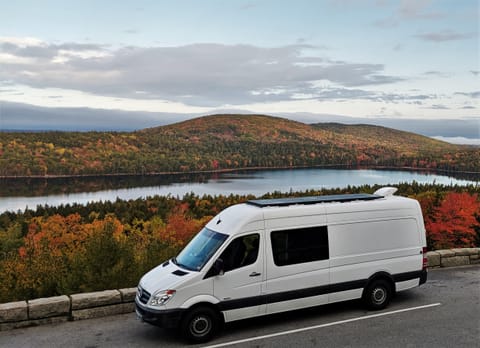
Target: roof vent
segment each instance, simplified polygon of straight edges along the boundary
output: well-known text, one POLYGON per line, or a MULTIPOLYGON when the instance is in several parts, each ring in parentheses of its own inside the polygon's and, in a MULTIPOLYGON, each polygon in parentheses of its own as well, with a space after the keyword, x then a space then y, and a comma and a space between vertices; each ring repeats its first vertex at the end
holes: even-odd
POLYGON ((393 196, 395 192, 397 192, 398 189, 394 187, 383 187, 374 192, 374 195, 379 195, 384 197, 388 197, 393 196))

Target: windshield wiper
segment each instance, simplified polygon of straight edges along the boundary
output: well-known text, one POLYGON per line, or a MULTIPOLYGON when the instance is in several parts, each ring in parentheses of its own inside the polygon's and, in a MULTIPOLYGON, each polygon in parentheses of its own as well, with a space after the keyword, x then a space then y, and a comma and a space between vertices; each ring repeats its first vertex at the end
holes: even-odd
POLYGON ((183 264, 178 262, 175 256, 174 258, 173 256, 172 261, 176 266, 177 266, 181 268, 183 268, 190 271, 196 271, 196 270, 187 266, 183 264))

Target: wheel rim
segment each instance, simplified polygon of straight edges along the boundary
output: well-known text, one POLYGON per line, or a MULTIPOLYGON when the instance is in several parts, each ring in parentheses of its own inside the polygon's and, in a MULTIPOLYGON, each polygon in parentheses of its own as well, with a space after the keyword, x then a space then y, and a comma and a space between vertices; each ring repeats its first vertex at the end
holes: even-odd
POLYGON ((385 288, 381 287, 377 287, 373 290, 372 295, 372 299, 373 303, 378 304, 376 305, 382 304, 384 303, 387 297, 387 292, 385 288))
POLYGON ((191 333, 196 337, 200 337, 205 335, 209 333, 211 329, 211 320, 209 317, 205 316, 197 316, 191 321, 190 328, 191 333))

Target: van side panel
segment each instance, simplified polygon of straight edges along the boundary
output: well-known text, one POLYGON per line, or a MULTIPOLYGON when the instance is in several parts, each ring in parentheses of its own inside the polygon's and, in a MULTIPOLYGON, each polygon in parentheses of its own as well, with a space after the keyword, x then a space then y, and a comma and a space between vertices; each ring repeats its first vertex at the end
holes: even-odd
POLYGON ((382 257, 388 257, 392 251, 398 251, 396 257, 401 256, 402 252, 421 245, 420 237, 418 231, 416 220, 412 218, 398 218, 396 219, 363 221, 345 224, 329 224, 330 255, 334 257, 356 257, 360 255, 369 255, 373 256, 377 253, 388 253, 382 257))
MULTIPOLYGON (((332 284, 348 282, 354 280, 363 281, 365 286, 369 278, 376 273, 384 272, 390 275, 395 282, 397 292, 419 285, 419 272, 422 268, 422 238, 418 220, 411 209, 400 209, 395 211, 383 211, 383 219, 376 217, 369 220, 370 212, 360 212, 328 215, 329 226, 328 224, 330 251, 330 280, 332 284), (342 222, 344 218, 348 223, 342 222)), ((328 302, 334 302, 362 296, 359 288, 356 292, 331 294, 328 302)))
POLYGON ((269 214, 270 219, 265 220, 266 236, 266 257, 267 279, 263 292, 266 294, 267 302, 267 313, 274 313, 324 304, 328 302, 328 295, 322 290, 327 289, 329 282, 329 260, 321 260, 310 262, 279 266, 275 264, 272 252, 272 233, 281 230, 292 230, 315 226, 326 226, 326 217, 323 213, 323 209, 316 208, 316 214, 306 215, 308 209, 299 209, 296 207, 283 209, 283 217, 287 209, 288 213, 292 214, 303 212, 302 216, 289 216, 281 218, 273 218, 273 214, 269 214))

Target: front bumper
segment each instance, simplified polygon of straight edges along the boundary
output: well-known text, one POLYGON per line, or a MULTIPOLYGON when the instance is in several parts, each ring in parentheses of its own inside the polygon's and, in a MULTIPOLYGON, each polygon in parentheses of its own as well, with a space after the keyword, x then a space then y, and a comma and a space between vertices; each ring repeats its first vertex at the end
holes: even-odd
POLYGON ((142 320, 150 324, 165 328, 174 328, 179 327, 182 316, 185 311, 184 309, 160 310, 156 310, 146 307, 140 303, 139 303, 137 299, 135 301, 136 313, 137 317, 142 320))

